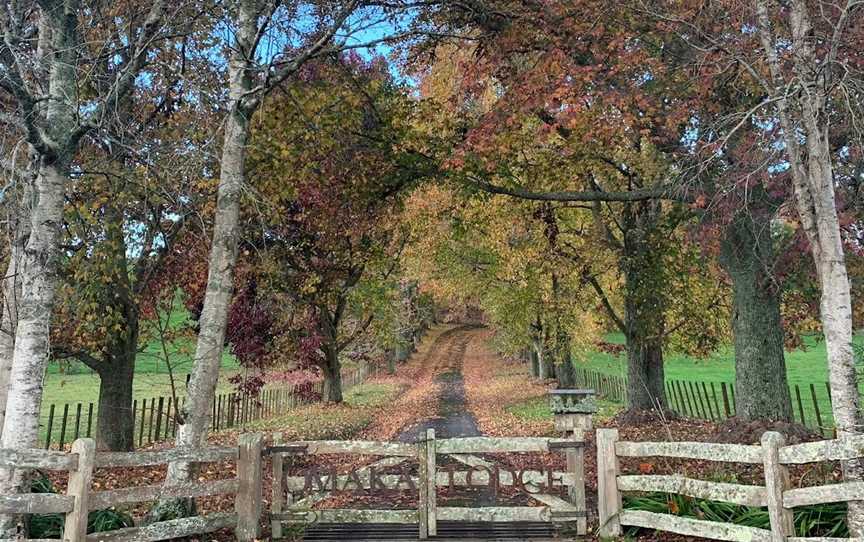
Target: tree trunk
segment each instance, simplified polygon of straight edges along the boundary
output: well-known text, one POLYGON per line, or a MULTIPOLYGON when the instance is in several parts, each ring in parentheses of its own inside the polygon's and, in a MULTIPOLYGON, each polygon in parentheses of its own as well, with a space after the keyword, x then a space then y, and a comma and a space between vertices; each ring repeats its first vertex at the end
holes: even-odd
MULTIPOLYGON (((93 367, 99 374, 100 382, 96 435, 98 448, 113 451, 130 451, 134 449, 134 429, 135 413, 132 409, 133 403, 133 388, 139 329, 138 313, 130 298, 124 297, 124 306, 119 309, 124 311, 125 327, 107 347, 111 354, 104 362, 93 367)), ((118 261, 125 262, 125 253, 118 261)), ((128 289, 124 294, 128 296, 128 289)))
MULTIPOLYGON (((176 440, 176 446, 198 447, 203 445, 210 425, 212 406, 218 381, 230 304, 232 299, 234 271, 238 249, 240 199, 245 177, 246 147, 249 129, 248 113, 238 106, 250 84, 245 69, 246 61, 240 52, 235 52, 230 63, 232 109, 227 118, 220 167, 221 171, 212 243, 209 256, 207 288, 199 321, 199 331, 194 363, 188 383, 187 403, 181 417, 176 440)), ((192 463, 174 462, 169 465, 165 483, 169 485, 187 481, 192 477, 192 463)), ((161 503, 150 515, 150 520, 158 519, 166 503, 161 503)), ((185 513, 194 509, 190 501, 184 503, 174 502, 185 513)))
POLYGON ((666 399, 664 385, 665 379, 664 374, 662 346, 659 341, 647 339, 643 337, 628 337, 627 342, 628 379, 627 384, 627 392, 628 410, 654 410, 666 408, 666 399))
POLYGON ((396 374, 396 353, 395 349, 389 349, 385 352, 385 356, 387 365, 387 373, 391 375, 396 374))
MULTIPOLYGON (((62 173, 65 169, 43 159, 36 181, 37 204, 31 209, 30 233, 21 263, 19 274, 22 286, 22 295, 15 338, 14 353, 2 437, 2 448, 36 448, 38 444, 39 419, 42 400, 44 376, 48 358, 50 321, 53 310, 56 289, 58 256, 58 237, 63 210, 66 176, 62 173)), ((17 469, 10 471, 0 472, 0 495, 11 495, 23 490, 25 470, 17 469)), ((10 515, 0 518, 0 539, 16 533, 18 520, 10 515)))
POLYGON ((135 363, 135 351, 119 352, 99 368, 98 372, 100 379, 96 433, 97 447, 102 450, 119 451, 131 451, 134 447, 134 422, 135 414, 132 410, 133 394, 133 383, 135 363))
POLYGON ((29 184, 24 187, 23 194, 23 201, 18 205, 15 220, 10 232, 11 237, 9 260, 6 272, 2 280, 2 314, 0 314, 0 436, 4 424, 8 391, 14 353, 15 335, 17 328, 19 306, 22 294, 19 273, 24 255, 24 250, 30 234, 30 220, 28 215, 31 204, 29 200, 32 191, 29 184))
POLYGON ((575 387, 576 380, 575 371, 572 363, 570 343, 569 337, 566 332, 559 328, 558 332, 556 349, 557 353, 556 375, 558 388, 565 389, 571 389, 575 387))
POLYGON ((343 402, 343 394, 341 376, 341 368, 338 356, 338 352, 332 343, 324 346, 324 350, 326 359, 323 369, 324 383, 322 400, 326 403, 330 404, 343 402))
POLYGON ((626 341, 628 368, 627 397, 629 410, 667 410, 663 361, 663 340, 665 328, 665 302, 658 277, 662 276, 663 265, 662 254, 651 241, 656 233, 656 218, 661 211, 657 202, 646 202, 627 209, 625 221, 627 225, 622 262, 624 278, 624 329, 626 341))
POLYGON ((770 214, 751 205, 728 225, 721 247, 720 262, 731 278, 734 296, 732 322, 735 356, 736 417, 749 421, 758 419, 791 421, 792 410, 785 363, 783 335, 778 287, 772 279, 770 270, 775 260, 770 225, 770 214))
MULTIPOLYGON (((832 394, 832 412, 839 437, 862 435, 862 416, 852 346, 853 337, 850 288, 836 203, 831 147, 829 141, 830 106, 828 92, 837 86, 833 77, 837 62, 825 57, 817 57, 810 7, 804 0, 794 0, 782 17, 788 17, 790 39, 775 37, 767 0, 754 0, 758 32, 773 87, 780 93, 777 97, 777 113, 782 129, 801 227, 807 235, 821 288, 820 312, 827 353, 829 378, 832 394), (777 50, 781 40, 791 41, 794 73, 786 74, 777 50), (783 94, 790 79, 807 91, 788 96, 783 94)), ((847 522, 851 537, 864 537, 864 501, 849 501, 847 522)), ((864 465, 857 459, 843 463, 844 480, 850 482, 864 480, 864 465)), ((832 42, 850 30, 839 25, 827 46, 819 51, 828 54, 844 44, 832 42)))
POLYGON ((531 376, 534 378, 539 378, 541 373, 540 372, 540 358, 538 352, 536 342, 529 351, 530 361, 530 366, 531 376))
POLYGON ((340 348, 339 350, 338 332, 344 308, 344 297, 337 305, 337 309, 332 313, 325 307, 319 307, 320 321, 320 332, 323 339, 322 349, 325 357, 322 369, 324 380, 322 399, 325 403, 343 403, 343 394, 341 376, 341 363, 339 358, 340 348))

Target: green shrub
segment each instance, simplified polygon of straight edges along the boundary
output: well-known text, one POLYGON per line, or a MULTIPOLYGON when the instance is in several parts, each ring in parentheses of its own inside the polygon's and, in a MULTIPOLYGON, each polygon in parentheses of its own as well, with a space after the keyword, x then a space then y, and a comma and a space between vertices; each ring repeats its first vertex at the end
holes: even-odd
MULTIPOLYGON (((770 529, 769 515, 766 508, 750 507, 689 497, 676 494, 656 493, 646 493, 638 495, 629 495, 624 497, 624 507, 628 509, 671 514, 679 516, 765 529, 770 529)), ((841 538, 848 537, 848 531, 845 520, 846 510, 846 503, 833 503, 821 505, 797 508, 793 511, 796 536, 803 537, 832 537, 841 538)), ((628 531, 628 535, 633 535, 638 529, 634 528, 628 531)))
MULTIPOLYGON (((111 508, 90 512, 88 516, 88 534, 109 531, 134 526, 134 520, 129 514, 122 511, 111 508)), ((61 539, 65 519, 63 514, 35 514, 30 516, 29 525, 29 537, 36 539, 61 539)), ((40 475, 31 482, 31 493, 58 493, 46 476, 40 475)))

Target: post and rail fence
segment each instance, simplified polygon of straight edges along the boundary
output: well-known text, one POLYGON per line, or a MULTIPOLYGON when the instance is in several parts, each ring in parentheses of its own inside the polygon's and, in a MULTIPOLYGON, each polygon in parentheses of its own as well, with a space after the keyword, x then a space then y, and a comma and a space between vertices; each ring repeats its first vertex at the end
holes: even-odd
POLYGON ((747 445, 689 442, 620 442, 617 429, 597 429, 597 452, 599 533, 601 537, 621 536, 625 525, 697 537, 735 542, 774 542, 787 540, 797 542, 837 542, 854 539, 796 537, 793 524, 793 510, 798 507, 858 500, 864 495, 864 484, 858 481, 797 488, 791 488, 788 466, 824 462, 843 461, 864 457, 864 437, 858 436, 786 446, 783 435, 770 431, 763 435, 760 445, 747 445), (685 517, 669 514, 625 509, 622 504, 622 492, 660 492, 744 506, 767 508, 771 530, 741 525, 685 517), (678 475, 621 475, 619 458, 658 457, 762 465, 764 473, 764 485, 749 485, 701 480, 678 475))
POLYGON ((212 532, 233 527, 239 540, 248 542, 254 539, 248 534, 258 532, 260 498, 255 495, 256 489, 260 496, 260 474, 260 470, 262 434, 242 434, 236 447, 177 448, 155 451, 125 452, 97 452, 94 439, 80 438, 74 441, 69 452, 37 449, 20 450, 0 449, 0 468, 18 468, 68 472, 69 480, 65 494, 39 493, 0 495, 0 514, 64 514, 62 539, 67 542, 135 542, 164 540, 212 532), (87 533, 89 512, 127 504, 153 501, 165 498, 202 497, 235 494, 235 511, 220 512, 91 534, 87 533), (208 481, 197 480, 172 486, 155 485, 105 490, 96 490, 92 482, 95 469, 115 469, 162 465, 174 461, 202 463, 236 462, 237 477, 208 481))
MULTIPOLYGON (((477 454, 489 453, 566 451, 582 444, 578 439, 473 437, 438 440, 430 430, 421 442, 313 441, 282 443, 279 435, 266 447, 262 433, 241 433, 236 446, 129 452, 99 452, 92 439, 77 439, 69 451, 0 449, 0 468, 36 469, 69 472, 66 494, 29 493, 0 496, 0 514, 63 514, 63 540, 70 542, 136 542, 165 540, 233 529, 238 540, 248 542, 261 537, 263 520, 273 521, 273 537, 281 535, 282 524, 314 521, 398 522, 417 523, 420 537, 435 536, 437 521, 575 521, 586 516, 584 493, 578 490, 579 502, 571 502, 548 491, 532 492, 536 506, 459 507, 437 501, 436 488, 494 483, 505 486, 517 483, 562 488, 584 483, 579 469, 553 473, 495 470, 477 454), (289 471, 285 456, 348 453, 383 458, 358 470, 327 480, 323 495, 345 483, 372 487, 405 481, 418 495, 418 506, 408 510, 316 509, 321 495, 294 499, 310 481, 289 471), (169 498, 218 496, 234 495, 233 508, 197 516, 88 534, 87 523, 90 511, 169 498), (236 475, 212 480, 200 480, 169 486, 158 485, 105 489, 92 482, 99 469, 124 469, 168 464, 174 460, 195 463, 236 463, 236 475), (272 458, 274 479, 271 513, 265 514, 262 479, 265 459, 272 458), (405 461, 415 461, 417 469, 404 475, 372 474, 373 467, 391 467, 405 461), (465 466, 468 470, 440 470, 443 455, 465 466)), ((619 440, 617 429, 598 429, 597 434, 597 507, 601 537, 620 536, 628 526, 731 542, 829 542, 839 542, 845 539, 795 537, 791 513, 798 507, 857 500, 864 494, 862 482, 850 482, 792 488, 787 466, 864 458, 864 437, 857 436, 786 446, 780 433, 767 432, 758 446, 693 442, 629 442, 619 440), (621 497, 624 492, 660 492, 745 506, 768 508, 770 529, 624 508, 621 497), (752 485, 702 480, 679 475, 621 474, 620 459, 654 457, 762 465, 765 484, 752 485)))

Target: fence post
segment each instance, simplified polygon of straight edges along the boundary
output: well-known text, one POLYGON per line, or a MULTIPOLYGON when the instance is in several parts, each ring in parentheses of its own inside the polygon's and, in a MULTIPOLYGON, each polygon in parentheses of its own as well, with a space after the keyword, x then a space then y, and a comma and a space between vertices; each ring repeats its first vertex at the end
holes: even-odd
POLYGON ((63 534, 63 538, 68 542, 84 542, 86 539, 89 507, 88 503, 95 458, 95 440, 87 438, 83 438, 74 441, 71 447, 71 453, 78 454, 78 465, 76 470, 70 471, 66 494, 74 498, 73 510, 66 514, 63 534))
POLYGON ((790 482, 787 468, 780 463, 779 450, 786 443, 782 434, 775 432, 765 432, 761 440, 766 487, 767 500, 771 530, 775 540, 784 540, 794 534, 793 511, 783 507, 783 492, 790 487, 790 482))
POLYGON ((417 443, 418 475, 418 515, 419 531, 418 538, 422 540, 427 539, 429 535, 428 526, 428 500, 429 494, 428 490, 429 486, 428 481, 429 478, 427 456, 427 443, 424 434, 417 443))
POLYGON ((617 487, 617 478, 619 471, 619 464, 615 449, 615 445, 618 440, 618 429, 598 429, 596 433, 598 494, 599 536, 606 538, 621 536, 621 528, 619 516, 622 508, 621 496, 617 487))
MULTIPOLYGON (((584 448, 580 446, 581 447, 568 449, 566 452, 567 471, 573 475, 573 484, 568 489, 568 497, 570 501, 577 509, 585 514, 577 519, 576 523, 577 527, 576 531, 578 536, 587 534, 587 510, 585 484, 584 469, 584 448)), ((591 420, 589 416, 588 421, 589 428, 578 428, 574 429, 571 436, 572 440, 583 443, 585 442, 585 430, 590 430, 591 420)))
POLYGON ((262 509, 262 477, 261 466, 262 462, 261 453, 263 435, 259 433, 241 434, 239 441, 239 450, 237 466, 238 488, 235 500, 235 509, 237 516, 236 539, 242 542, 250 542, 260 537, 260 520, 262 509))
POLYGON ((437 479, 437 454, 435 430, 430 428, 426 430, 426 476, 427 474, 426 484, 427 488, 426 493, 427 504, 426 508, 427 522, 427 531, 428 535, 433 537, 437 535, 437 489, 436 485, 437 479))
MULTIPOLYGON (((271 455, 272 461, 272 485, 271 508, 271 514, 276 515, 281 514, 283 510, 284 491, 283 484, 283 454, 275 453, 271 455)), ((274 518, 271 522, 271 533, 273 539, 277 539, 282 538, 282 521, 274 518)), ((282 432, 276 432, 272 434, 272 441, 273 445, 277 446, 282 443, 283 437, 282 432)))

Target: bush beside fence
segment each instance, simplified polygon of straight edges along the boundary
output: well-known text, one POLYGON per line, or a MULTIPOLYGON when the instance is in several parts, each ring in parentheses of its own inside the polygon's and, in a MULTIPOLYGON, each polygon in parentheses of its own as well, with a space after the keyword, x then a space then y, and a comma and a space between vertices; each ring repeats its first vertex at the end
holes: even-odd
MULTIPOLYGON (((301 390, 301 385, 267 387, 255 396, 236 392, 220 394, 214 399, 211 431, 243 426, 247 423, 280 415, 299 405, 309 403, 309 393, 320 396, 323 390, 323 381, 311 383, 311 390, 301 390)), ((43 416, 40 424, 42 428, 40 446, 46 449, 61 449, 79 437, 95 437, 97 408, 95 402, 85 403, 55 403, 48 406, 47 416, 43 416)), ((186 397, 161 397, 134 399, 132 407, 134 414, 134 442, 139 446, 174 438, 177 430, 176 413, 184 408, 186 397)), ((362 365, 356 368, 342 371, 343 387, 347 390, 363 382, 370 376, 377 374, 377 367, 362 365)))
MULTIPOLYGON (((735 415, 735 389, 733 383, 689 380, 680 380, 666 379, 665 386, 668 408, 682 416, 717 421, 722 421, 735 415)), ((831 395, 829 383, 790 384, 793 420, 826 436, 833 436, 834 432, 831 405, 831 395)), ((576 367, 577 386, 595 389, 600 397, 615 402, 626 403, 627 379, 621 376, 611 375, 576 367)))
MULTIPOLYGON (((796 540, 793 523, 794 508, 861 499, 861 482, 848 482, 791 489, 787 465, 841 461, 864 457, 864 436, 786 446, 782 435, 774 432, 764 433, 760 446, 693 442, 619 442, 617 429, 597 429, 598 506, 601 537, 621 536, 623 526, 631 526, 711 539, 744 542, 759 541, 796 540), (770 530, 734 524, 696 519, 669 514, 623 509, 621 492, 652 492, 656 491, 750 507, 768 507, 770 530), (620 475, 619 458, 659 457, 763 465, 765 485, 748 485, 700 480, 677 475, 620 475)), ((805 538, 809 540, 844 540, 835 538, 805 538)))

